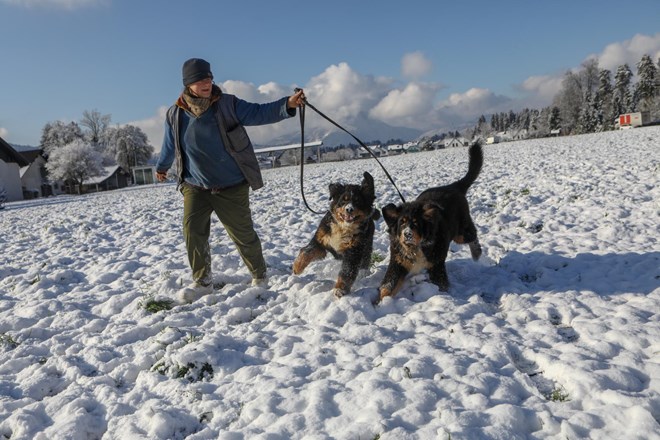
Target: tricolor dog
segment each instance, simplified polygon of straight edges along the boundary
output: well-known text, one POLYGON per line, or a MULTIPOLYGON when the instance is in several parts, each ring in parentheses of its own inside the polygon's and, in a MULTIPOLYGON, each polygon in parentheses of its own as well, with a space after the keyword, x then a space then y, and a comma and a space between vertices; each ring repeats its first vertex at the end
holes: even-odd
POLYGON ((313 237, 307 245, 301 249, 293 265, 293 274, 301 274, 312 261, 323 259, 328 252, 338 259, 342 260, 341 268, 333 291, 334 295, 339 298, 349 293, 360 269, 368 269, 370 265, 375 227, 375 222, 380 216, 380 212, 374 208, 375 194, 373 177, 365 171, 361 185, 351 184, 330 183, 329 190, 331 201, 329 210, 322 219, 313 237))
POLYGON ((383 217, 387 224, 390 241, 390 261, 379 290, 379 301, 388 296, 394 296, 401 287, 406 276, 428 270, 429 280, 443 290, 447 290, 449 286, 445 263, 451 241, 469 244, 472 258, 478 260, 482 252, 477 235, 477 231, 470 214, 466 193, 480 173, 483 161, 483 153, 479 143, 475 143, 469 149, 469 164, 467 174, 461 179, 449 185, 431 188, 421 193, 415 201, 397 206, 391 203, 382 209, 383 217))

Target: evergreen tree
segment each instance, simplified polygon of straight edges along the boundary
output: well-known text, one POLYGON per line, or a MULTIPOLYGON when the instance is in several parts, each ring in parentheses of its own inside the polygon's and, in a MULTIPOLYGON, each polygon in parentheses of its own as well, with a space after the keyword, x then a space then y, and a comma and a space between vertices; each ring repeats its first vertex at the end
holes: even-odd
POLYGON ((577 132, 582 134, 587 133, 591 133, 595 131, 598 124, 597 110, 596 109, 595 100, 589 91, 587 93, 580 114, 577 127, 577 132))
POLYGON ((625 64, 618 67, 615 77, 615 81, 613 93, 613 104, 615 115, 617 116, 624 113, 627 113, 634 110, 633 106, 631 88, 632 72, 627 64, 625 64))
POLYGON ((611 82, 611 72, 606 69, 602 69, 599 74, 599 86, 596 95, 595 104, 598 123, 595 131, 604 131, 611 130, 613 127, 614 119, 618 116, 614 114, 614 110, 612 96, 613 92, 611 82))
POLYGON ((555 106, 554 105, 551 109, 549 117, 549 128, 551 131, 560 129, 562 124, 561 117, 561 112, 559 108, 555 106))
POLYGON ((654 109, 659 94, 658 85, 658 71, 651 58, 649 55, 644 55, 638 63, 637 66, 637 76, 638 80, 635 89, 635 97, 640 111, 650 111, 654 109))

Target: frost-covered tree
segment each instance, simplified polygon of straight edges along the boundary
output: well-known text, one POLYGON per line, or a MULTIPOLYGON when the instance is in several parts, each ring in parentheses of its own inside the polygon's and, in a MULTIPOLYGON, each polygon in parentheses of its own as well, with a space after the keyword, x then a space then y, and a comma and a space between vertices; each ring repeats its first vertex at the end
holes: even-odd
POLYGON ((597 59, 589 59, 583 63, 579 74, 585 100, 587 96, 593 97, 598 89, 600 76, 600 70, 597 59))
POLYGON ((634 110, 632 97, 631 86, 633 73, 627 63, 618 67, 615 76, 615 81, 613 93, 613 103, 615 115, 629 112, 634 110))
POLYGON ((561 127, 561 112, 559 108, 555 106, 553 106, 550 111, 548 122, 550 131, 560 129, 561 127))
MULTIPOLYGON (((532 124, 533 124, 530 135, 536 137, 546 136, 551 132, 550 125, 550 116, 552 111, 552 107, 546 107, 539 111, 535 119, 532 124)), ((557 110, 557 118, 558 116, 558 108, 557 110)), ((557 127, 561 126, 557 123, 557 127)))
POLYGON ((86 110, 83 113, 83 117, 80 122, 80 125, 86 128, 86 139, 90 142, 93 147, 98 148, 103 134, 110 126, 111 118, 110 114, 102 115, 99 111, 95 110, 90 111, 86 110))
POLYGON ((148 139, 145 133, 138 127, 130 125, 126 125, 121 127, 106 130, 103 141, 106 146, 106 153, 112 156, 115 160, 117 164, 121 166, 124 171, 130 171, 133 167, 146 164, 151 158, 154 152, 154 148, 148 143, 148 139))
POLYGON ((617 116, 614 111, 613 102, 613 91, 611 81, 611 72, 606 69, 602 69, 599 74, 599 86, 596 93, 595 102, 598 123, 595 130, 599 132, 613 129, 614 120, 617 116))
POLYGON ((78 192, 81 193, 83 183, 93 177, 100 175, 102 171, 102 159, 100 154, 88 143, 81 139, 78 139, 62 147, 53 150, 45 167, 53 180, 68 180, 73 182, 78 185, 78 192))
POLYGON ((568 134, 574 132, 577 125, 584 100, 583 88, 581 80, 579 75, 570 71, 566 73, 562 83, 561 90, 555 98, 554 107, 558 108, 561 116, 562 132, 568 134))
POLYGON ((591 133, 595 131, 598 124, 598 113, 596 107, 595 100, 592 96, 590 92, 587 92, 587 96, 586 96, 581 110, 580 115, 576 129, 577 133, 591 133))
POLYGON ((71 122, 67 124, 61 121, 54 121, 46 124, 42 130, 42 134, 40 142, 41 148, 43 148, 46 155, 50 155, 53 151, 73 142, 85 138, 80 127, 76 122, 71 122))
POLYGON ((656 102, 659 98, 660 92, 658 89, 658 70, 649 55, 644 55, 638 63, 637 66, 637 81, 634 94, 639 110, 646 111, 650 111, 654 110, 656 102))

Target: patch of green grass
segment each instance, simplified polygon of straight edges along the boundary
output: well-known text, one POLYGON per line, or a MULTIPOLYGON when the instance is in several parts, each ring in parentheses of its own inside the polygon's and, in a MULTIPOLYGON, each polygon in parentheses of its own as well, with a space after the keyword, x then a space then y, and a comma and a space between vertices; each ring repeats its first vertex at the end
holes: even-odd
POLYGON ((178 378, 184 378, 189 372, 191 368, 194 368, 194 364, 190 363, 189 363, 185 366, 179 366, 176 373, 175 377, 178 378))
POLYGON ((530 191, 528 188, 523 188, 525 189, 522 189, 520 193, 522 195, 526 195, 524 196, 530 195, 531 192, 530 191))
POLYGON ((564 402, 570 400, 569 397, 568 393, 566 391, 563 387, 556 387, 549 393, 545 395, 545 399, 555 402, 564 402))
POLYGON ((377 252, 373 252, 371 256, 370 268, 371 267, 372 268, 377 264, 383 261, 384 261, 385 257, 379 253, 377 252))
POLYGON ((15 340, 12 336, 4 333, 0 333, 0 345, 5 345, 10 349, 14 349, 20 345, 20 343, 15 340))
POLYGON ((200 335, 194 335, 191 333, 189 331, 184 339, 185 344, 196 342, 202 339, 202 336, 200 335))
POLYGON ((144 308, 144 309, 151 313, 155 313, 166 310, 171 310, 174 305, 174 301, 168 299, 164 300, 157 300, 150 298, 140 305, 144 308))
POLYGON ((151 370, 156 372, 162 375, 166 375, 167 371, 168 371, 168 367, 166 366, 164 361, 162 361, 155 364, 152 366, 151 370))
POLYGON ((186 379, 191 383, 213 378, 214 372, 212 367, 209 363, 205 362, 199 369, 194 363, 189 363, 184 366, 179 366, 176 371, 175 377, 179 379, 186 379))

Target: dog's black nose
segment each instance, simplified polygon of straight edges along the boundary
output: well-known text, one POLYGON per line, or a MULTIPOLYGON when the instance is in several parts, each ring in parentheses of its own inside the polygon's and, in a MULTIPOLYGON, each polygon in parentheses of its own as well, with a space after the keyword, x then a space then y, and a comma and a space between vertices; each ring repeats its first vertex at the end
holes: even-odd
POLYGON ((353 210, 354 212, 354 207, 350 204, 345 207, 345 211, 349 214, 352 214, 353 210))

